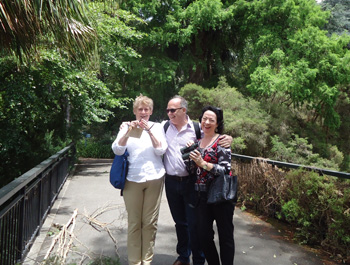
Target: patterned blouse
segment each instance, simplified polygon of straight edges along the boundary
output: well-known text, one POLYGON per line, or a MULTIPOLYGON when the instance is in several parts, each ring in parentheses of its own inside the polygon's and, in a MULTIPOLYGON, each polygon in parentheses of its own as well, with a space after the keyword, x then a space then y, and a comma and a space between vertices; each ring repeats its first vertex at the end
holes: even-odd
POLYGON ((200 185, 206 184, 210 184, 211 180, 218 176, 222 174, 229 174, 231 169, 231 149, 222 147, 223 146, 218 145, 219 137, 218 137, 211 146, 204 148, 199 148, 199 152, 200 151, 204 160, 209 163, 212 163, 214 167, 209 171, 207 171, 200 167, 197 167, 197 176, 196 183, 200 185))

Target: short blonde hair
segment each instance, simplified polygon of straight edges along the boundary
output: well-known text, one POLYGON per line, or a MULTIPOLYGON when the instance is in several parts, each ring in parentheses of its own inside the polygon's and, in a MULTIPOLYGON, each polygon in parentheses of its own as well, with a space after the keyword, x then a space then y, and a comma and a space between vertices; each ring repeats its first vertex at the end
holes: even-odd
POLYGON ((145 105, 149 107, 152 112, 153 108, 153 100, 150 98, 146 96, 143 96, 141 93, 134 101, 133 105, 133 109, 135 110, 141 105, 145 105))

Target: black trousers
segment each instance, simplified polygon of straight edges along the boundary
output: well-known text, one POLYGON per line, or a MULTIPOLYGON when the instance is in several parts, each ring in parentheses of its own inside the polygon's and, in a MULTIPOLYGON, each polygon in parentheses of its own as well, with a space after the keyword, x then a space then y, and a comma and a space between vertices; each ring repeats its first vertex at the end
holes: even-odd
POLYGON ((206 193, 200 192, 198 204, 197 202, 196 213, 197 227, 201 246, 208 264, 209 265, 220 265, 220 260, 222 265, 233 265, 234 263, 235 246, 234 237, 234 229, 233 218, 235 205, 231 202, 227 202, 215 205, 210 205, 206 203, 206 193), (220 258, 214 241, 214 234, 213 225, 215 219, 217 227, 219 239, 220 254, 220 258))

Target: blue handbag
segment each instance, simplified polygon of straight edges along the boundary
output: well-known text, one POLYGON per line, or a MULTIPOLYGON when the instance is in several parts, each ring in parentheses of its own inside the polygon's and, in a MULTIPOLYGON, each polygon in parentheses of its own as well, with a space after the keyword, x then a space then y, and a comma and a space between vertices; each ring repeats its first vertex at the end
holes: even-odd
POLYGON ((120 189, 123 190, 124 188, 126 178, 128 171, 128 163, 129 165, 128 158, 129 154, 126 149, 123 155, 115 155, 110 172, 110 182, 116 189, 120 189))

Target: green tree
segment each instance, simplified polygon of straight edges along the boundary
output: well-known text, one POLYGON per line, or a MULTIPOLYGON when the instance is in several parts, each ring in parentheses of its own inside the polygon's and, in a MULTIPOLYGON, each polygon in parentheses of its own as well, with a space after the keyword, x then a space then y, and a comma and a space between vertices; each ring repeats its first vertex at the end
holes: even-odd
MULTIPOLYGON (((112 115, 112 110, 123 108, 127 101, 118 93, 120 80, 113 77, 115 70, 123 69, 123 65, 129 57, 138 57, 137 53, 127 44, 133 37, 138 38, 137 32, 126 26, 126 22, 136 18, 122 12, 116 15, 102 3, 91 3, 91 10, 85 10, 83 3, 72 1, 49 3, 44 3, 40 10, 36 10, 38 2, 30 3, 24 7, 20 1, 14 2, 7 1, 6 8, 18 5, 18 10, 10 10, 7 17, 8 21, 20 11, 21 6, 26 9, 33 23, 40 18, 35 16, 36 12, 43 12, 39 25, 32 25, 22 24, 31 27, 28 32, 39 30, 29 39, 17 44, 15 38, 6 49, 1 51, 0 66, 0 119, 1 128, 0 155, 2 163, 0 184, 4 184, 23 173, 64 146, 69 141, 75 141, 82 137, 82 131, 90 128, 91 124, 106 122, 112 115), (88 37, 97 36, 90 26, 84 26, 82 22, 88 23, 87 16, 97 21, 95 26, 99 33, 99 48, 100 58, 93 53, 91 57, 71 57, 61 49, 73 49, 73 55, 89 55, 85 45, 94 45, 88 37), (31 52, 35 46, 35 56, 28 56, 25 63, 18 62, 16 58, 7 54, 15 47, 19 47, 19 54, 31 52), (63 26, 67 29, 77 29, 78 34, 64 30, 58 30, 63 26), (54 24, 50 25, 50 19, 55 19, 54 24), (58 11, 50 17, 50 11, 58 11), (50 29, 52 34, 44 36, 50 29), (98 16, 104 17, 98 21, 98 16), (99 65, 101 57, 103 63, 99 65), (62 42, 63 46, 56 44, 62 42)), ((24 15, 23 19, 30 19, 24 15)))
POLYGON ((102 82, 96 78, 96 72, 87 69, 81 70, 58 53, 51 51, 41 51, 40 61, 33 63, 27 67, 21 67, 21 71, 18 71, 16 59, 12 56, 0 58, 0 105, 0 157, 2 165, 0 171, 1 185, 20 175, 51 155, 70 141, 74 141, 80 138, 83 127, 95 121, 105 121, 111 113, 108 109, 122 105, 120 101, 112 97, 110 92, 102 82))
POLYGON ((233 60, 234 55, 232 53, 237 42, 232 23, 233 19, 233 5, 217 0, 185 1, 147 1, 137 0, 125 2, 121 7, 140 15, 148 26, 140 25, 140 29, 147 33, 147 37, 144 39, 143 46, 147 53, 151 52, 161 54, 167 57, 169 61, 174 61, 177 67, 175 72, 179 79, 175 76, 175 84, 182 85, 188 82, 193 83, 201 84, 205 81, 218 78, 218 74, 223 74, 225 71, 230 69, 233 65, 226 65, 228 61, 233 60))
POLYGON ((293 109, 307 108, 312 115, 310 122, 318 122, 323 125, 325 129, 337 129, 340 125, 339 114, 334 110, 339 94, 340 89, 349 83, 349 72, 348 63, 350 54, 347 48, 350 38, 346 36, 329 38, 320 28, 325 24, 328 14, 322 11, 314 2, 306 0, 300 1, 255 1, 244 4, 246 11, 245 25, 250 33, 247 47, 251 47, 245 53, 250 78, 246 87, 256 96, 263 96, 272 100, 278 99, 281 103, 289 106, 293 109), (251 25, 253 20, 256 25, 253 30, 251 25))
MULTIPOLYGON (((323 10, 314 0, 302 0, 234 1, 209 1, 205 0, 191 1, 155 1, 133 0, 121 3, 121 8, 129 11, 140 17, 145 23, 135 23, 135 28, 145 34, 135 47, 141 57, 130 61, 128 72, 123 80, 127 80, 127 86, 138 92, 144 84, 148 91, 157 91, 155 99, 160 101, 167 95, 166 100, 187 83, 193 83, 206 87, 216 87, 219 81, 219 76, 225 76, 228 83, 243 94, 265 103, 267 111, 269 106, 274 106, 276 113, 270 113, 276 118, 283 105, 283 113, 290 113, 289 120, 297 120, 293 123, 282 121, 281 125, 287 125, 284 137, 288 139, 293 131, 299 134, 298 130, 299 126, 319 128, 322 142, 330 141, 336 144, 338 140, 338 131, 347 128, 346 117, 338 104, 347 105, 346 101, 340 100, 344 91, 348 90, 350 74, 348 45, 350 40, 348 36, 328 36, 326 31, 322 30, 327 23, 331 13, 323 10)), ((277 126, 272 131, 284 128, 277 126)), ((314 145, 318 150, 320 145, 314 145)))
POLYGON ((124 3, 120 6, 140 16, 147 23, 136 25, 139 30, 147 34, 140 43, 139 50, 142 56, 152 54, 153 58, 147 58, 147 62, 154 62, 154 65, 162 65, 156 58, 169 65, 171 61, 176 68, 170 68, 169 79, 174 79, 174 86, 180 87, 187 83, 194 83, 208 87, 216 85, 220 76, 226 76, 229 83, 234 84, 245 94, 251 93, 256 99, 261 96, 279 100, 284 104, 295 110, 306 105, 312 114, 312 122, 319 122, 327 129, 334 129, 340 126, 339 114, 334 109, 341 88, 349 83, 349 71, 348 67, 349 53, 347 46, 350 40, 347 36, 330 38, 320 29, 326 24, 330 13, 322 11, 315 1, 304 0, 234 1, 207 0, 193 1, 152 1, 133 0, 124 3))
POLYGON ((346 0, 323 0, 321 3, 322 8, 327 11, 331 11, 331 15, 328 22, 325 27, 326 30, 331 34, 335 33, 340 35, 341 34, 345 33, 350 34, 350 2, 346 0))

